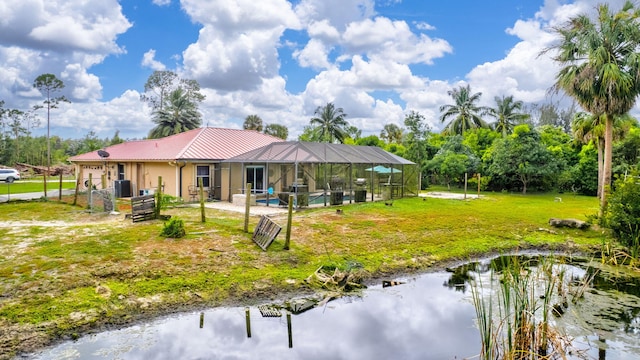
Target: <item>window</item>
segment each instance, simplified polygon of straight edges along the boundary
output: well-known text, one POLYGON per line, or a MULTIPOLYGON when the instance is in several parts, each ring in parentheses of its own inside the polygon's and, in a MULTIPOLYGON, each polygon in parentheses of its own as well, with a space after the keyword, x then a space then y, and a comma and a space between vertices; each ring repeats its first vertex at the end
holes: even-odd
POLYGON ((200 182, 199 178, 200 179, 202 179, 202 184, 203 188, 209 188, 210 186, 210 167, 207 165, 198 165, 196 168, 196 186, 199 186, 200 182))
POLYGON ((118 164, 118 180, 125 180, 125 165, 123 164, 118 164))

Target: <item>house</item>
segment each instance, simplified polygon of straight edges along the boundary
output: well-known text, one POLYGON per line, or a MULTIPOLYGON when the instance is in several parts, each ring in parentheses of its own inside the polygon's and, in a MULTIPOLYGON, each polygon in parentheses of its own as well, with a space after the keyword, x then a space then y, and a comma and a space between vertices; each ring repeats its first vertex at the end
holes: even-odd
POLYGON ((208 199, 231 199, 232 193, 241 193, 243 186, 239 176, 231 177, 231 173, 239 171, 239 166, 222 161, 275 142, 282 142, 282 139, 251 130, 242 130, 208 127, 204 127, 159 139, 129 141, 99 150, 75 156, 68 160, 74 164, 81 189, 86 189, 89 184, 89 178, 91 173, 92 184, 99 188, 115 188, 116 197, 127 197, 152 193, 157 189, 159 176, 162 177, 163 193, 184 198, 188 201, 197 199, 197 186, 201 178, 208 199), (231 182, 234 177, 238 179, 236 184, 231 182))

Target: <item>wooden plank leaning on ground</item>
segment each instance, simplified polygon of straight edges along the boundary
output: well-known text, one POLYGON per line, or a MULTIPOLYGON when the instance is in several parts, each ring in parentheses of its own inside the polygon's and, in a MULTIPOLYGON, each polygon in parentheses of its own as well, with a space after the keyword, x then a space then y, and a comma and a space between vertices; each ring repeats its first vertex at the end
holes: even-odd
POLYGON ((133 222, 137 222, 142 221, 155 219, 155 199, 154 195, 144 195, 146 196, 133 197, 131 200, 132 214, 132 218, 133 222))
POLYGON ((254 230, 252 239, 262 250, 266 251, 268 247, 273 241, 281 231, 281 226, 272 221, 268 216, 263 215, 254 230))

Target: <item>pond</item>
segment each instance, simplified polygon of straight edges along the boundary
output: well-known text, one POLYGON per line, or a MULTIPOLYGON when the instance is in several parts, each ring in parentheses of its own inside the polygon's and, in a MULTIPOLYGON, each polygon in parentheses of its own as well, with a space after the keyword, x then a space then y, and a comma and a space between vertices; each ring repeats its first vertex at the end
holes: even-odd
MULTIPOLYGON (((481 346, 470 282, 474 278, 488 285, 492 268, 496 268, 499 257, 459 266, 448 271, 427 273, 409 278, 396 279, 400 284, 392 286, 372 285, 360 294, 318 304, 309 310, 294 314, 277 306, 216 308, 171 316, 126 328, 84 336, 77 340, 66 342, 28 357, 32 359, 455 359, 478 358, 481 346)), ((574 358, 579 354, 595 359, 619 359, 640 358, 640 284, 636 278, 615 274, 592 263, 571 261, 570 265, 564 265, 568 280, 575 281, 590 276, 595 287, 586 290, 582 299, 568 307, 564 315, 552 321, 572 342, 574 358)), ((304 300, 298 299, 298 304, 304 304, 304 300)))

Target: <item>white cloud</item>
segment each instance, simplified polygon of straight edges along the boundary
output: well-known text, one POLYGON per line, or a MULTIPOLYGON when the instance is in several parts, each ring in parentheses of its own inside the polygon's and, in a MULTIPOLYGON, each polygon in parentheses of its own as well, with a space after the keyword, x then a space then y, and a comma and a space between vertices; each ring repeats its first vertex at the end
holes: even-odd
MULTIPOLYGON (((71 103, 73 104, 62 103, 59 109, 52 110, 51 119, 52 133, 63 133, 72 134, 77 138, 81 137, 93 130, 99 137, 106 136, 112 136, 116 130, 120 130, 120 136, 124 138, 143 138, 154 125, 145 104, 140 101, 140 94, 136 91, 128 90, 121 96, 105 102, 71 103)), ((38 114, 41 118, 46 115, 38 114)))
POLYGON ((307 32, 312 39, 318 39, 328 43, 337 43, 340 39, 340 32, 335 27, 331 25, 328 19, 324 19, 319 21, 312 21, 307 28, 307 32))
POLYGON ((558 65, 551 59, 552 53, 543 53, 543 51, 551 46, 556 39, 548 22, 557 22, 557 16, 564 16, 562 11, 563 7, 556 7, 555 17, 547 19, 543 18, 544 10, 539 12, 536 18, 524 20, 517 20, 512 28, 506 29, 507 34, 519 37, 520 41, 507 54, 503 59, 478 65, 466 76, 474 92, 482 92, 483 104, 491 106, 495 105, 494 96, 513 95, 515 99, 530 103, 544 102, 547 97, 550 88, 555 81, 555 75, 559 69, 558 65))
POLYGON ((116 44, 117 36, 125 32, 131 25, 122 13, 122 9, 117 0, 75 0, 63 1, 25 0, 5 0, 0 3, 0 80, 0 96, 15 108, 24 108, 28 100, 23 97, 36 97, 40 96, 31 86, 34 79, 42 73, 51 73, 65 78, 64 94, 78 102, 96 99, 101 96, 101 86, 96 76, 87 72, 90 67, 102 62, 106 56, 113 54, 123 54, 125 50, 116 44))
POLYGON ((328 54, 330 50, 322 41, 315 39, 311 39, 302 50, 295 50, 292 56, 297 59, 300 66, 303 67, 310 67, 314 69, 326 69, 332 66, 328 58, 328 54))
POLYGON ((96 99, 101 97, 101 93, 102 87, 98 77, 92 74, 87 73, 86 69, 79 64, 75 63, 74 64, 70 64, 62 71, 60 76, 63 81, 67 83, 73 83, 74 85, 71 92, 72 98, 79 99, 96 99))
POLYGON ((222 35, 232 35, 249 30, 265 30, 270 31, 278 29, 282 31, 285 27, 292 28, 298 28, 299 24, 289 2, 285 0, 263 0, 259 1, 249 0, 238 0, 234 1, 218 0, 205 1, 193 0, 182 0, 182 6, 193 21, 215 28, 222 35))
POLYGON ((424 31, 427 31, 433 30, 437 29, 433 26, 425 22, 414 22, 415 25, 417 29, 424 31))
POLYGON ((198 79, 202 86, 229 91, 254 89, 260 85, 264 78, 276 77, 279 66, 275 44, 278 38, 277 34, 258 31, 241 34, 236 39, 227 41, 219 37, 215 29, 208 27, 201 30, 198 42, 189 46, 183 53, 184 63, 184 71, 187 77, 198 79))
POLYGON ((36 48, 60 51, 99 51, 107 53, 117 53, 123 51, 115 44, 115 37, 128 29, 131 25, 121 13, 121 8, 118 2, 114 0, 71 0, 63 2, 38 0, 4 0, 0 6, 0 39, 4 44, 15 45, 28 45, 36 48))
POLYGON ((343 31, 346 26, 350 23, 371 17, 375 14, 375 1, 371 0, 302 0, 295 8, 296 13, 300 19, 301 23, 308 25, 318 21, 322 21, 326 20, 339 31, 343 31))
POLYGON ((185 76, 197 79, 202 86, 228 91, 256 89, 266 79, 278 76, 279 62, 276 48, 285 29, 298 27, 298 23, 289 3, 284 0, 269 0, 261 1, 241 0, 233 2, 219 0, 215 1, 201 2, 193 0, 185 0, 183 5, 188 14, 195 20, 203 24, 197 42, 188 46, 183 53, 185 76))
POLYGON ((356 54, 364 53, 371 57, 376 56, 406 64, 419 63, 432 64, 434 59, 452 52, 452 48, 447 41, 440 39, 433 39, 423 34, 417 36, 410 29, 405 21, 395 21, 382 17, 376 17, 374 20, 367 19, 349 24, 343 36, 343 43, 348 52, 356 54))
POLYGON ((440 115, 439 106, 451 103, 451 99, 447 92, 453 88, 462 85, 463 81, 452 84, 446 81, 438 80, 425 80, 424 87, 417 89, 408 89, 401 92, 401 97, 406 103, 406 107, 405 112, 416 111, 423 115, 432 130, 437 131, 443 126, 439 120, 440 115))
POLYGON ((146 67, 148 67, 155 71, 162 71, 166 69, 166 66, 162 63, 156 60, 155 59, 156 50, 155 49, 151 49, 144 53, 143 58, 141 64, 146 67))
POLYGON ((352 67, 349 72, 345 77, 350 81, 350 85, 359 88, 366 90, 377 90, 413 88, 421 87, 423 85, 422 81, 413 75, 410 69, 407 65, 398 63, 385 59, 376 59, 373 61, 365 61, 361 56, 357 55, 352 58, 352 67))
POLYGON ((152 0, 153 3, 158 6, 165 6, 170 5, 171 1, 172 0, 152 0))

